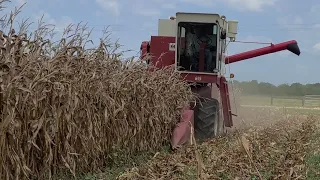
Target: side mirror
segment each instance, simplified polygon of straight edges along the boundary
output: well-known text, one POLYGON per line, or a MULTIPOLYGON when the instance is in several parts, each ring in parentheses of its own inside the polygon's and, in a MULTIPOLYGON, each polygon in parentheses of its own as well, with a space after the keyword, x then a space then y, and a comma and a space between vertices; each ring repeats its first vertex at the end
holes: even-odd
POLYGON ((220 39, 225 40, 227 36, 227 33, 224 31, 222 31, 220 35, 220 39))

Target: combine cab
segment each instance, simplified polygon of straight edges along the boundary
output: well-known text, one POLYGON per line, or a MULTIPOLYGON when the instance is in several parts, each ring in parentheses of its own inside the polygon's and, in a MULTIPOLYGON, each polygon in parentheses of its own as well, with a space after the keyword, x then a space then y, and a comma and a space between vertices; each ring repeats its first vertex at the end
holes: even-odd
POLYGON ((238 21, 227 21, 225 17, 217 14, 189 13, 176 13, 176 17, 170 17, 170 19, 159 19, 158 36, 151 36, 151 40, 142 42, 141 49, 141 59, 143 59, 157 68, 161 68, 174 65, 176 71, 178 71, 185 80, 190 83, 192 91, 198 95, 199 99, 195 104, 190 103, 190 106, 186 107, 183 112, 181 120, 174 130, 172 138, 172 147, 175 148, 185 143, 190 138, 190 125, 194 126, 196 139, 202 140, 214 137, 225 133, 226 127, 233 127, 233 122, 229 96, 228 85, 225 76, 225 64, 228 64, 284 50, 288 50, 297 55, 300 55, 300 51, 296 41, 293 40, 250 51, 245 52, 227 57, 225 56, 227 37, 231 41, 235 41, 238 21))

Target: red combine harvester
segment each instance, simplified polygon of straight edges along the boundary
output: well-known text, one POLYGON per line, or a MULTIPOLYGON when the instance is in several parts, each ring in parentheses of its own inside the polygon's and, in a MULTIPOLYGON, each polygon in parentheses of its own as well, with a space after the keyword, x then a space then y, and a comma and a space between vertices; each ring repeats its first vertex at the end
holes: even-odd
POLYGON ((227 21, 225 17, 217 14, 191 13, 184 13, 178 12, 175 17, 170 17, 170 19, 159 19, 158 36, 151 36, 151 40, 142 42, 141 49, 141 59, 147 60, 147 63, 159 68, 174 65, 175 69, 190 85, 193 92, 199 96, 199 100, 196 104, 192 103, 183 111, 181 119, 174 130, 171 142, 172 148, 180 146, 189 140, 191 124, 194 127, 196 139, 202 140, 226 133, 226 127, 233 127, 233 122, 227 81, 224 75, 225 64, 229 64, 255 57, 285 50, 287 50, 299 56, 300 50, 296 41, 294 40, 276 44, 272 44, 269 46, 225 57, 228 37, 231 42, 235 40, 238 25, 238 21, 227 21))

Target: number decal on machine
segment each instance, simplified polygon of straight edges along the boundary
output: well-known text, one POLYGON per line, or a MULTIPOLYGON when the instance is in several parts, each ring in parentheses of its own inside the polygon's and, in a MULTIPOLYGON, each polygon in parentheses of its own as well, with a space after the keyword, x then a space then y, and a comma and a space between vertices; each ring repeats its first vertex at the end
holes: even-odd
POLYGON ((195 79, 195 81, 201 81, 201 76, 196 76, 195 79))
POLYGON ((169 51, 175 51, 175 43, 169 43, 169 51))

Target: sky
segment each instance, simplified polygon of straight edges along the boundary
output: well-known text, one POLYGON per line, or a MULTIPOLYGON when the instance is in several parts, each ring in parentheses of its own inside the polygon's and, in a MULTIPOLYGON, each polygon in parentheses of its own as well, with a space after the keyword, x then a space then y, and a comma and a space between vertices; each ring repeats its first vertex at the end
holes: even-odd
MULTIPOLYGON (((273 83, 277 85, 283 83, 290 83, 298 82, 303 84, 320 82, 320 0, 307 0, 303 1, 299 0, 173 0, 169 1, 161 0, 49 0, 12 0, 12 3, 7 3, 5 11, 0 12, 0 14, 12 9, 27 2, 22 11, 16 19, 18 20, 29 18, 29 21, 37 22, 43 14, 45 23, 55 24, 58 31, 62 31, 65 27, 71 23, 76 24, 80 22, 88 23, 88 27, 93 28, 92 37, 95 43, 99 43, 98 39, 102 36, 102 32, 107 26, 111 33, 111 40, 114 41, 118 40, 124 50, 133 50, 125 55, 133 56, 138 55, 140 46, 142 41, 148 41, 152 35, 157 35, 158 19, 165 19, 175 15, 176 12, 188 12, 217 13, 221 15, 225 15, 228 20, 239 20, 237 41, 248 41, 272 43, 278 43, 289 40, 297 40, 300 47, 301 55, 297 56, 287 51, 280 52, 232 64, 227 67, 228 73, 234 73, 236 80, 244 81, 255 80, 273 83)), ((228 55, 266 46, 267 45, 238 43, 234 42, 228 46, 228 55)))

